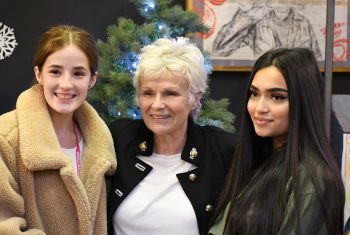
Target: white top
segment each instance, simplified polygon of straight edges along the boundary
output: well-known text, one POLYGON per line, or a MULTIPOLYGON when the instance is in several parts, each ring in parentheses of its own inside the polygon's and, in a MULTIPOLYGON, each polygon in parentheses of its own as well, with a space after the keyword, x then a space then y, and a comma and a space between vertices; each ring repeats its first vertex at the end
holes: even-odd
POLYGON ((137 156, 137 157, 154 168, 151 171, 133 190, 123 201, 114 213, 113 220, 114 232, 118 235, 177 235, 181 234, 186 235, 199 235, 198 225, 195 213, 191 203, 182 188, 177 178, 176 174, 186 172, 196 168, 197 167, 181 159, 181 153, 173 155, 162 155, 154 153, 150 157, 137 156))
MULTIPOLYGON (((72 148, 65 148, 61 147, 61 149, 65 155, 69 156, 69 157, 71 160, 72 161, 75 172, 77 173, 76 151, 76 147, 72 148)), ((79 143, 80 151, 80 163, 82 166, 83 154, 83 149, 84 145, 83 142, 83 138, 81 138, 79 143)))

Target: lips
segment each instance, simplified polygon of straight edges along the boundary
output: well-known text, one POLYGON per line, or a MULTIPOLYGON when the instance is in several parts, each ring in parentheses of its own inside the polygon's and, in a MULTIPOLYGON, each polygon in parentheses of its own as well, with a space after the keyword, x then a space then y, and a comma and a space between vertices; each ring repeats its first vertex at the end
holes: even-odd
POLYGON ((254 119, 256 124, 261 125, 265 125, 273 121, 270 119, 265 118, 261 118, 255 117, 254 119))
POLYGON ((71 94, 65 94, 59 93, 55 93, 55 96, 59 98, 60 99, 65 100, 69 100, 75 97, 77 95, 71 94))
POLYGON ((151 115, 152 118, 158 120, 162 120, 166 119, 170 117, 170 115, 151 115))

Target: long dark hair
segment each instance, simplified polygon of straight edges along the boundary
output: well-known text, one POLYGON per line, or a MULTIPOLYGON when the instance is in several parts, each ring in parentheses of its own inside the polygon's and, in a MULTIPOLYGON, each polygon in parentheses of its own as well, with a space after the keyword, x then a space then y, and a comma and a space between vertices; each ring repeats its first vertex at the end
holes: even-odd
POLYGON ((325 132, 324 119, 323 79, 313 53, 307 49, 302 48, 284 49, 269 50, 257 60, 251 73, 247 89, 240 133, 240 140, 238 144, 229 174, 215 214, 216 220, 221 216, 227 205, 229 205, 225 228, 225 234, 277 234, 282 224, 288 198, 294 194, 294 206, 292 219, 295 226, 296 235, 300 232, 300 203, 298 198, 300 169, 302 165, 313 185, 320 199, 327 226, 328 234, 341 234, 343 225, 344 188, 341 179, 340 168, 337 164, 325 132), (256 135, 253 125, 246 106, 250 96, 249 87, 255 75, 259 70, 270 66, 274 66, 279 69, 285 79, 288 90, 289 108, 289 128, 286 145, 277 151, 272 148, 272 138, 263 138, 256 135))

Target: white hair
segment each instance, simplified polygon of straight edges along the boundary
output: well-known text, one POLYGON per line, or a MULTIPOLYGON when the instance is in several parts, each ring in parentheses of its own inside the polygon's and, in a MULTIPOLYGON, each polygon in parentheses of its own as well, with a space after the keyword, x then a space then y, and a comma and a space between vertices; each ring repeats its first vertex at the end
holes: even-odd
MULTIPOLYGON (((133 78, 134 85, 138 95, 140 86, 140 79, 154 78, 159 77, 166 77, 167 74, 171 73, 188 80, 189 86, 189 91, 190 95, 189 102, 193 101, 195 94, 204 94, 207 88, 207 79, 208 75, 205 69, 205 64, 204 57, 200 49, 187 38, 183 37, 179 37, 175 39, 170 39, 162 38, 157 40, 153 43, 142 48, 138 67, 133 78)), ((201 104, 197 106, 200 108, 201 104)))

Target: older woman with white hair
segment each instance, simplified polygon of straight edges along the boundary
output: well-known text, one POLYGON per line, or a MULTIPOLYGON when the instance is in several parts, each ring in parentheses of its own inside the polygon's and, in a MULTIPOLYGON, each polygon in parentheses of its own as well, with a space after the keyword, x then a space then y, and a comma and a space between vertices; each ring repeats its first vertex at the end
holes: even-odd
POLYGON ((118 168, 112 179, 108 207, 109 234, 127 235, 150 234, 154 235, 175 234, 183 234, 190 235, 207 234, 209 223, 212 217, 212 212, 223 185, 223 181, 234 152, 236 136, 214 126, 200 126, 194 123, 193 116, 200 108, 200 100, 207 87, 207 73, 205 69, 204 57, 199 49, 186 38, 159 39, 154 43, 143 48, 138 67, 134 77, 134 84, 143 120, 120 119, 110 125, 118 158, 118 168))

